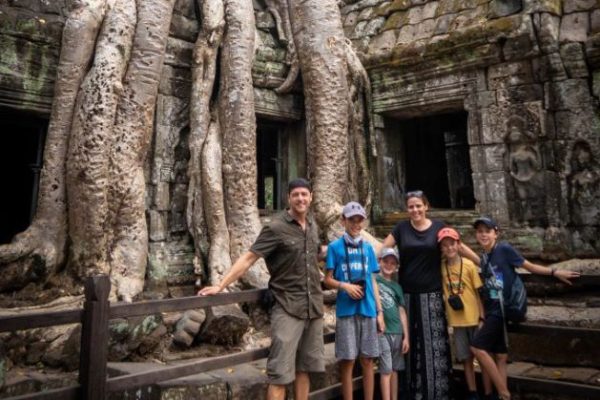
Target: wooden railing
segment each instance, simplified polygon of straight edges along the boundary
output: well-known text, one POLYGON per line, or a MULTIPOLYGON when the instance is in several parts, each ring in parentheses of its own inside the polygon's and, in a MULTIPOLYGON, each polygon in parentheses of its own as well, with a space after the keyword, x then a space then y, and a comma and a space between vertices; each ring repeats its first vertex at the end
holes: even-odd
MULTIPOLYGON (((104 400, 109 392, 122 391, 203 372, 229 367, 267 357, 269 348, 263 348, 169 366, 156 370, 115 377, 107 378, 107 360, 109 320, 113 319, 218 306, 237 303, 256 302, 262 298, 264 290, 251 290, 204 297, 190 297, 133 303, 109 304, 110 280, 105 275, 88 278, 85 284, 85 301, 82 309, 39 312, 0 317, 0 333, 5 332, 75 323, 82 323, 79 375, 79 384, 10 398, 5 400, 104 400)), ((510 330, 525 334, 551 334, 558 330, 565 334, 571 334, 582 339, 600 342, 600 330, 527 324, 522 324, 510 330)), ((339 395, 339 384, 312 393, 310 398, 321 399, 332 398, 339 395)), ((600 276, 583 276, 578 280, 577 285, 600 286, 600 276)), ((524 276, 526 282, 543 281, 549 277, 524 276)), ((325 334, 324 338, 326 343, 334 342, 334 334, 325 334)), ((579 389, 598 395, 600 389, 596 388, 579 389)), ((358 378, 354 384, 360 386, 361 382, 358 378)))

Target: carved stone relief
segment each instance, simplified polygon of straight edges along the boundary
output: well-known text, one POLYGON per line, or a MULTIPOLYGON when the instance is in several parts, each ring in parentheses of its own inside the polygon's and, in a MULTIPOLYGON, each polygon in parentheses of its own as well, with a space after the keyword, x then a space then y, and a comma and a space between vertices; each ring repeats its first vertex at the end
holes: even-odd
POLYGON ((569 162, 570 172, 567 178, 569 190, 569 199, 571 218, 571 223, 578 226, 585 225, 595 225, 600 224, 600 212, 597 206, 600 202, 600 174, 597 162, 591 147, 588 142, 582 140, 575 142, 569 155, 570 160, 569 162))

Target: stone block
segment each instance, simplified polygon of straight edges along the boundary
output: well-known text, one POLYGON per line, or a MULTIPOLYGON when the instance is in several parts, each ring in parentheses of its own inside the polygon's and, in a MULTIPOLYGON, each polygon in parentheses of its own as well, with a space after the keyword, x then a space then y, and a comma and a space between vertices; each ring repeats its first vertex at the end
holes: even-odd
POLYGON ((383 30, 394 29, 400 29, 407 25, 408 25, 408 13, 405 11, 397 11, 390 15, 387 19, 384 25, 383 30))
POLYGON ((534 1, 524 1, 523 8, 523 13, 530 14, 545 12, 553 14, 558 16, 562 15, 562 0, 538 0, 534 1))
POLYGON ((385 1, 374 7, 374 15, 387 17, 391 12, 390 8, 393 2, 391 1, 385 1))
POLYGON ((511 86, 506 89, 501 89, 497 91, 497 98, 499 104, 506 102, 513 104, 516 104, 534 101, 541 101, 544 97, 542 84, 528 84, 526 85, 511 86))
POLYGON ((411 0, 394 0, 390 6, 389 10, 393 12, 394 11, 405 11, 409 9, 412 5, 411 0))
POLYGON ((505 170, 505 162, 506 146, 503 144, 499 144, 497 145, 493 145, 483 146, 484 155, 485 159, 485 172, 499 172, 505 170))
POLYGON ((560 33, 560 17, 557 16, 550 13, 535 14, 540 17, 533 20, 536 25, 536 29, 538 33, 538 37, 540 48, 547 53, 556 51, 558 48, 558 44, 560 33))
POLYGON ((166 283, 169 285, 193 285, 198 277, 195 275, 193 266, 194 250, 193 245, 187 239, 175 242, 149 242, 148 268, 147 272, 148 278, 154 281, 166 283))
POLYGON ((378 33, 385 23, 385 18, 383 17, 378 17, 369 21, 365 28, 364 33, 365 35, 370 36, 376 35, 378 33))
POLYGON ((514 14, 522 10, 522 0, 494 0, 489 2, 489 7, 488 17, 490 19, 503 17, 514 14))
POLYGON ((436 21, 432 19, 428 19, 416 25, 416 28, 414 36, 414 40, 418 40, 425 39, 432 37, 435 27, 436 21))
POLYGON ((260 11, 256 13, 256 26, 258 29, 267 30, 277 27, 276 26, 272 13, 266 10, 264 11, 260 11))
POLYGON ((491 89, 497 89, 533 83, 533 73, 531 65, 528 61, 522 61, 518 62, 504 63, 488 67, 488 87, 491 89))
POLYGON ((434 35, 441 35, 446 34, 450 32, 450 27, 451 27, 456 16, 455 14, 446 14, 448 15, 443 15, 437 18, 436 19, 436 24, 434 30, 434 35))
POLYGON ((193 19, 197 19, 197 17, 195 11, 195 3, 194 1, 184 0, 176 0, 174 7, 174 12, 188 17, 189 18, 193 19))
POLYGON ((166 240, 168 235, 167 230, 167 215, 165 212, 161 212, 154 210, 149 210, 149 237, 151 241, 155 242, 162 241, 166 240))
POLYGON ((378 52, 388 52, 392 50, 397 40, 396 33, 394 30, 387 30, 373 37, 370 42, 369 51, 370 54, 374 54, 378 52))
POLYGON ((563 3, 563 13, 567 14, 580 11, 588 11, 597 8, 598 4, 597 0, 568 0, 563 3))
POLYGON ((357 21, 366 21, 370 20, 373 15, 373 11, 374 11, 373 7, 369 7, 362 10, 361 10, 357 17, 357 21))
POLYGON ((481 110, 481 126, 482 144, 494 144, 503 143, 503 138, 506 131, 506 126, 507 114, 506 109, 499 106, 492 106, 481 110))
POLYGON ((349 38, 352 39, 357 39, 361 38, 365 36, 365 29, 368 23, 368 21, 361 21, 356 24, 356 25, 353 32, 352 33, 349 38))
POLYGON ((189 124, 189 100, 171 96, 159 95, 157 99, 156 112, 157 115, 155 123, 174 127, 183 128, 189 124))
POLYGON ((560 50, 560 54, 567 73, 570 78, 587 78, 589 75, 582 43, 566 43, 561 45, 560 50))
POLYGON ((155 193, 153 205, 157 211, 165 211, 169 210, 170 206, 170 184, 167 182, 162 182, 160 181, 156 183, 155 189, 155 193))
POLYGON ((170 28, 170 36, 192 43, 194 43, 197 37, 199 28, 199 24, 197 19, 191 19, 186 16, 177 13, 173 13, 172 16, 170 28))
POLYGON ((578 139, 576 138, 587 139, 598 134, 600 127, 600 117, 597 112, 595 112, 591 104, 588 104, 578 109, 574 109, 556 112, 555 120, 556 128, 556 137, 559 139, 578 139))
POLYGON ((578 109, 585 105, 590 104, 591 97, 587 80, 581 79, 571 79, 559 82, 553 82, 548 85, 549 106, 555 110, 573 110, 578 109))
POLYGON ((587 39, 589 28, 589 13, 585 12, 578 12, 563 16, 561 20, 560 29, 560 34, 559 38, 561 42, 585 42, 587 39))
POLYGON ((496 91, 481 91, 477 93, 477 104, 479 108, 486 108, 490 106, 495 105, 497 104, 496 93, 496 91))
POLYGON ((593 74, 593 78, 592 89, 593 94, 596 98, 600 98, 600 70, 596 70, 593 74))
POLYGON ((537 55, 540 53, 534 26, 532 20, 528 18, 523 18, 517 30, 513 32, 507 39, 503 46, 502 50, 506 61, 521 60, 537 55))
POLYGON ((600 9, 599 9, 592 11, 590 17, 590 34, 592 34, 600 32, 600 9))
POLYGON ((559 81, 567 79, 566 69, 558 52, 552 53, 542 57, 538 60, 536 59, 532 61, 532 63, 537 80, 542 82, 553 81, 559 81))
POLYGON ((193 50, 194 44, 183 40, 172 37, 168 37, 164 63, 173 67, 186 68, 190 68, 191 64, 193 50))
POLYGON ((398 34, 397 44, 402 45, 412 43, 414 39, 416 30, 415 26, 411 25, 404 25, 400 30, 398 34))
POLYGON ((359 12, 352 12, 350 13, 349 13, 345 16, 343 24, 344 27, 354 27, 357 21, 358 13, 359 12))
POLYGON ((191 88, 191 72, 189 68, 181 68, 168 65, 164 65, 159 86, 159 93, 170 96, 174 96, 183 99, 189 99, 191 88))

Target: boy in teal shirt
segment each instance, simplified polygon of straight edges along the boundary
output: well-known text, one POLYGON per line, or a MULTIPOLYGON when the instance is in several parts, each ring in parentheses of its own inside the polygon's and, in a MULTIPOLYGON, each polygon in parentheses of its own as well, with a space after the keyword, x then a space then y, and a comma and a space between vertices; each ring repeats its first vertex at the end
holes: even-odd
POLYGON ((398 371, 405 370, 404 355, 409 351, 409 343, 406 312, 402 287, 392 278, 397 269, 399 260, 397 252, 391 248, 384 248, 381 252, 379 260, 381 274, 376 277, 380 293, 380 299, 384 315, 385 329, 384 334, 379 336, 379 344, 380 350, 379 365, 381 396, 383 400, 396 400, 398 396, 398 371))

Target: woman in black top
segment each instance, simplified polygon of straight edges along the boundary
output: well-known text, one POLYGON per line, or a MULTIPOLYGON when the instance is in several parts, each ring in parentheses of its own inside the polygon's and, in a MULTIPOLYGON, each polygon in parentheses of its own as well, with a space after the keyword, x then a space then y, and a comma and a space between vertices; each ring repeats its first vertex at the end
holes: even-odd
POLYGON ((437 232, 445 226, 444 222, 429 219, 426 214, 430 204, 421 190, 406 193, 406 205, 410 220, 399 222, 383 242, 383 248, 398 246, 400 257, 399 281, 405 294, 405 300, 409 323, 410 347, 406 372, 406 382, 409 392, 407 398, 416 399, 444 400, 449 398, 449 376, 452 367, 448 339, 442 290, 441 267, 441 254, 437 241, 437 232))

